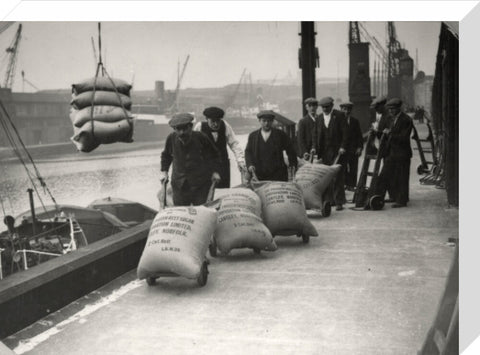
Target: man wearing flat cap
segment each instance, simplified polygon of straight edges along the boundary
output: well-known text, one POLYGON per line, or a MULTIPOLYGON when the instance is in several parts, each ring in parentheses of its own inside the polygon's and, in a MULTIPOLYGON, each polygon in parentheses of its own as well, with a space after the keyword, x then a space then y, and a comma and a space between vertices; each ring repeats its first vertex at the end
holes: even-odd
POLYGON ((391 118, 385 105, 387 101, 386 97, 382 96, 374 99, 371 104, 370 107, 375 110, 375 120, 372 124, 372 128, 375 132, 378 139, 380 139, 384 129, 390 127, 392 122, 391 118))
POLYGON ((259 180, 288 181, 288 169, 284 161, 283 152, 285 151, 288 157, 289 166, 296 169, 297 165, 297 157, 291 141, 287 134, 281 130, 273 127, 273 122, 276 114, 270 110, 262 111, 257 114, 261 125, 260 129, 250 133, 245 151, 245 159, 249 172, 255 173, 259 180))
POLYGON ((358 161, 363 149, 363 137, 360 125, 359 120, 352 116, 351 114, 353 107, 353 103, 349 102, 346 102, 339 105, 342 111, 343 111, 346 117, 346 121, 348 141, 346 149, 345 172, 345 183, 347 190, 354 191, 357 183, 358 165, 358 161))
POLYGON ((326 191, 329 200, 335 203, 337 212, 342 210, 346 200, 344 186, 345 156, 348 140, 348 134, 345 115, 341 111, 333 109, 334 105, 334 100, 330 97, 325 97, 318 101, 323 112, 319 116, 320 135, 319 136, 319 147, 323 163, 327 165, 338 164, 342 165, 342 168, 334 181, 333 192, 332 187, 326 191))
POLYGON ((319 136, 319 132, 318 117, 317 113, 318 103, 317 99, 313 98, 308 98, 304 101, 307 113, 303 118, 299 120, 298 125, 297 136, 298 152, 298 156, 308 160, 313 149, 314 154, 318 153, 319 149, 318 145, 319 141, 317 137, 319 136))
POLYGON ((212 181, 220 182, 220 177, 219 173, 220 167, 220 155, 216 147, 208 137, 200 132, 193 131, 193 115, 186 113, 181 113, 173 116, 169 123, 174 130, 166 139, 164 150, 161 154, 161 172, 160 181, 163 182, 167 178, 169 167, 173 163, 171 182, 173 195, 173 202, 175 206, 201 205, 206 202, 208 194, 212 181))
MULTIPOLYGON (((380 96, 373 100, 370 106, 375 112, 375 121, 372 123, 371 130, 376 136, 377 146, 379 146, 379 142, 383 133, 386 128, 390 128, 392 124, 392 119, 386 107, 387 98, 384 96, 380 96)), ((377 154, 377 148, 374 140, 371 145, 366 147, 366 153, 373 155, 377 154)), ((387 188, 389 199, 385 202, 393 202, 393 198, 394 192, 392 191, 392 187, 387 188)), ((385 150, 380 158, 384 160, 385 150)))
POLYGON ((384 196, 387 188, 392 195, 390 197, 396 202, 391 206, 394 208, 406 206, 409 199, 409 186, 410 164, 412 153, 410 142, 413 125, 412 119, 402 111, 402 101, 397 98, 393 98, 386 102, 386 106, 392 119, 392 123, 390 128, 384 128, 383 133, 387 134, 387 143, 385 151, 385 155, 384 164, 380 173, 377 188, 379 194, 384 196))
POLYGON ((225 112, 221 108, 215 107, 208 107, 203 112, 203 114, 206 118, 206 122, 199 122, 195 125, 194 130, 204 133, 214 144, 220 153, 221 163, 219 172, 221 177, 221 182, 216 186, 219 188, 230 188, 230 162, 228 156, 227 145, 231 149, 235 156, 239 170, 242 172, 246 171, 244 155, 243 149, 241 148, 232 128, 223 118, 225 112))

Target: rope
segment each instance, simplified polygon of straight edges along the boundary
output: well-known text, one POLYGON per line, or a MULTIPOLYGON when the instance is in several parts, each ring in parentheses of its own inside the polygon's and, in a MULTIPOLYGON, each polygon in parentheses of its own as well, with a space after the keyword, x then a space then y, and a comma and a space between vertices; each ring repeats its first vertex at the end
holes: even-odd
POLYGON ((130 127, 130 132, 133 128, 133 123, 129 119, 130 117, 123 103, 119 92, 113 80, 108 73, 102 61, 102 55, 101 32, 101 24, 99 21, 98 26, 98 35, 99 57, 99 61, 97 65, 95 76, 93 84, 93 93, 91 101, 91 110, 90 119, 92 127, 92 137, 94 137, 94 106, 95 108, 94 102, 96 90, 96 85, 100 70, 101 68, 101 73, 102 77, 106 76, 109 80, 115 92, 128 123, 130 127))
MULTIPOLYGON (((56 209, 58 210, 58 206, 55 199, 52 194, 45 182, 34 162, 29 152, 23 142, 18 131, 2 101, 0 99, 0 106, 4 114, 14 131, 17 139, 20 143, 24 151, 29 159, 31 164, 34 169, 36 177, 45 191, 47 192, 54 204, 56 209)), ((28 169, 27 165, 20 152, 20 150, 5 120, 3 115, 0 115, 2 118, 0 121, 8 139, 16 155, 24 167, 26 171, 28 177, 31 182, 38 197, 45 211, 46 211, 45 205, 44 205, 36 185, 32 176, 34 174, 28 169)))
POLYGON ((121 99, 120 93, 119 93, 117 88, 113 80, 105 69, 104 73, 105 73, 107 77, 110 81, 114 89, 120 104, 123 111, 127 120, 127 124, 128 123, 130 127, 130 132, 126 135, 130 134, 130 133, 133 128, 133 124, 129 119, 130 116, 129 116, 127 111, 121 99))

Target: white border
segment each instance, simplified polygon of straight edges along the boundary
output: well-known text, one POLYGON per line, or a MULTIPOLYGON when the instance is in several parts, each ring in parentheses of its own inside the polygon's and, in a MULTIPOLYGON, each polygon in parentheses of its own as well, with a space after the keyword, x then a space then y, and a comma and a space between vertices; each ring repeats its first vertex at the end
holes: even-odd
MULTIPOLYGON (((311 21, 346 21, 350 20, 365 21, 460 21, 478 5, 479 1, 36 1, 1 0, 0 13, 0 20, 5 21, 141 21, 311 21)), ((479 239, 477 226, 473 223, 477 217, 471 214, 475 210, 473 193, 478 187, 478 178, 465 180, 467 176, 478 176, 476 165, 472 167, 471 162, 478 162, 478 153, 471 151, 478 137, 478 130, 473 129, 476 133, 467 147, 465 141, 473 120, 479 120, 477 107, 472 106, 468 113, 464 102, 478 102, 477 96, 480 77, 480 72, 470 65, 464 66, 461 59, 461 69, 467 76, 461 75, 460 84, 462 119, 467 115, 472 120, 461 120, 460 141, 461 166, 460 175, 461 190, 460 200, 461 206, 460 213, 462 245, 461 250, 461 287, 460 341, 462 337, 462 312, 470 312, 475 314, 476 303, 463 302, 462 293, 466 282, 476 284, 477 267, 471 270, 462 269, 462 258, 478 267, 480 251, 475 245, 466 246, 473 239, 479 239), (471 88, 471 100, 465 100, 465 87, 471 88), (473 249, 469 255, 462 252, 469 248, 473 249), (466 170, 466 161, 470 169, 466 170)), ((480 57, 478 50, 470 47, 480 48, 480 32, 477 28, 472 35, 477 41, 466 43, 462 41, 462 28, 460 34, 461 58, 465 55, 467 47, 471 56, 480 57)), ((480 354, 480 337, 461 353, 467 355, 480 354)), ((461 342, 461 349, 468 345, 461 342)))
POLYGON ((238 20, 261 21, 297 21, 301 20, 320 21, 344 21, 350 19, 362 21, 394 20, 399 21, 437 21, 441 20, 460 21, 479 1, 67 1, 44 1, 36 0, 24 1, 2 0, 2 5, 0 11, 0 19, 6 21, 16 20, 29 21, 94 21, 98 20, 107 21, 210 21, 214 20, 229 21, 238 20))

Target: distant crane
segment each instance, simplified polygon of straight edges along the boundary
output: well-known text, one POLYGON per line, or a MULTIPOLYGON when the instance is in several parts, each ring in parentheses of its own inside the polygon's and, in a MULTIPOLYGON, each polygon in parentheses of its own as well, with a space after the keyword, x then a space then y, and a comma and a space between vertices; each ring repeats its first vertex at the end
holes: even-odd
POLYGON ((19 41, 20 43, 22 29, 22 25, 20 23, 12 43, 6 50, 9 56, 9 60, 6 73, 3 87, 11 89, 13 85, 15 73, 16 61, 18 53, 19 41))
POLYGON ((246 71, 246 68, 244 68, 239 81, 234 90, 233 94, 227 98, 226 102, 225 103, 225 109, 231 108, 232 107, 240 88, 241 84, 244 79, 246 71))
POLYGON ((22 79, 22 93, 24 90, 24 84, 26 83, 28 84, 33 88, 38 91, 39 89, 35 85, 25 78, 25 74, 23 70, 21 71, 22 79))
POLYGON ((388 84, 388 95, 392 97, 398 97, 402 99, 407 106, 412 105, 414 100, 413 95, 413 60, 409 55, 407 50, 403 48, 397 38, 395 27, 393 22, 388 22, 388 84))
MULTIPOLYGON (((349 29, 348 34, 349 42, 348 46, 349 50, 349 83, 348 90, 349 100, 354 104, 352 113, 360 122, 361 129, 365 132, 368 128, 370 123, 371 117, 370 105, 371 101, 370 64, 369 55, 370 42, 362 42, 360 32, 359 22, 353 21, 349 23, 349 29)), ((339 96, 338 91, 338 61, 337 64, 337 97, 339 96)))
POLYGON ((14 22, 12 21, 2 21, 0 25, 0 34, 10 27, 10 26, 14 24, 14 22))
POLYGON ((393 78, 398 76, 400 72, 399 60, 402 53, 401 43, 397 40, 395 27, 393 22, 388 22, 388 74, 389 78, 393 78))
POLYGON ((174 102, 168 111, 173 112, 178 112, 179 108, 179 104, 180 88, 183 77, 189 60, 190 55, 187 55, 186 59, 183 65, 181 72, 180 73, 179 67, 180 62, 178 64, 177 79, 177 83, 175 91, 174 102))
POLYGON ((379 62, 377 68, 374 67, 374 92, 375 96, 383 95, 386 90, 384 83, 383 75, 388 67, 388 55, 387 51, 374 36, 371 36, 364 25, 359 21, 359 28, 362 35, 369 41, 374 52, 378 58, 379 62))
POLYGON ((272 92, 274 86, 277 79, 278 74, 275 74, 274 78, 273 78, 268 87, 268 92, 267 90, 266 98, 267 100, 271 100, 272 92))

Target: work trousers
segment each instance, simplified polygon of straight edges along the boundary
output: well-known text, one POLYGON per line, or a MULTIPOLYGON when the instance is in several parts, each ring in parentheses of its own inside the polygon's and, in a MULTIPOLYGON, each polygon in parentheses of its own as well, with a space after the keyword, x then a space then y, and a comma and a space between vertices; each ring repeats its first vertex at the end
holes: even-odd
POLYGON ((218 188, 229 188, 230 186, 230 162, 228 158, 227 160, 221 162, 219 174, 220 174, 221 180, 216 186, 218 188))
POLYGON ((352 154, 351 152, 346 154, 345 175, 345 183, 347 187, 356 187, 357 182, 358 168, 358 161, 359 157, 353 152, 352 154))
POLYGON ((393 159, 387 156, 384 160, 384 164, 378 180, 377 189, 377 194, 385 197, 386 192, 388 191, 390 196, 396 203, 404 205, 409 201, 409 188, 410 166, 411 158, 403 159, 393 159))
POLYGON ((195 206, 204 204, 206 202, 210 188, 210 185, 208 184, 196 187, 191 187, 187 180, 181 188, 172 188, 173 198, 173 202, 175 206, 188 206, 193 205, 195 206))
MULTIPOLYGON (((344 154, 339 157, 337 164, 341 164, 341 169, 338 173, 336 177, 329 186, 325 192, 325 196, 326 200, 333 204, 338 205, 342 205, 346 203, 346 199, 344 186, 345 182, 345 175, 346 155, 344 154)), ((338 150, 330 149, 327 148, 325 152, 322 157, 323 164, 328 165, 333 165, 337 156, 338 150)))

